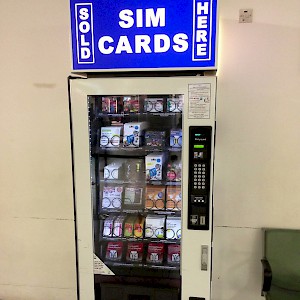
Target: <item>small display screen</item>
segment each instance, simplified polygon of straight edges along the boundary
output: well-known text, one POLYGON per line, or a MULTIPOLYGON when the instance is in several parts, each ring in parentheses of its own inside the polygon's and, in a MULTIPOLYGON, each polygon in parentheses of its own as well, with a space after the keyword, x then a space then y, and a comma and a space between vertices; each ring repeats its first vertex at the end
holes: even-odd
POLYGON ((204 145, 194 145, 194 148, 197 149, 203 149, 204 147, 204 145))

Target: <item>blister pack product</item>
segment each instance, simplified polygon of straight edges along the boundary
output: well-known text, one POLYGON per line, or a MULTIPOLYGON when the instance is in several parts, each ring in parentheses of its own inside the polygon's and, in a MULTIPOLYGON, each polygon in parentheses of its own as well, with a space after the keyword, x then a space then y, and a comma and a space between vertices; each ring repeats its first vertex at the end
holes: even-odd
POLYGON ((102 209, 121 209, 122 199, 123 187, 121 186, 105 186, 103 187, 102 198, 102 206, 101 204, 102 209))
POLYGON ((144 229, 145 217, 140 215, 135 219, 134 228, 134 237, 137 238, 142 238, 143 236, 144 229))
POLYGON ((147 112, 151 112, 153 113, 158 112, 163 112, 164 110, 164 103, 163 98, 146 98, 144 104, 144 111, 147 112))
POLYGON ((181 210, 182 197, 181 188, 180 186, 167 186, 166 193, 166 209, 169 210, 181 210))
POLYGON ((146 259, 147 263, 156 264, 161 264, 163 263, 164 251, 164 244, 160 243, 149 243, 147 253, 147 257, 146 259))
POLYGON ((163 239, 165 234, 165 216, 157 215, 149 215, 146 217, 145 224, 145 238, 152 238, 163 239))
POLYGON ((176 98, 167 98, 167 112, 182 112, 183 108, 183 96, 176 98))
POLYGON ((104 220, 103 229, 103 237, 112 237, 113 235, 113 227, 114 221, 116 217, 116 216, 111 215, 109 216, 104 220))
POLYGON ((111 163, 105 166, 104 169, 104 179, 122 179, 123 173, 123 162, 119 161, 118 161, 111 163))
POLYGON ((129 242, 127 247, 126 260, 127 262, 131 262, 135 263, 142 262, 143 258, 144 244, 140 242, 129 242))
POLYGON ((166 221, 166 239, 181 239, 181 217, 167 216, 166 221))
POLYGON ((167 165, 167 180, 172 181, 180 182, 181 180, 182 165, 181 160, 175 160, 173 161, 169 161, 167 165))
POLYGON ((142 204, 143 194, 143 188, 137 187, 127 187, 125 188, 124 197, 124 205, 128 207, 133 206, 140 205, 142 204))
POLYGON ((113 230, 113 237, 122 237, 123 235, 124 226, 124 222, 126 217, 126 215, 119 215, 114 219, 113 230))
POLYGON ((147 147, 154 148, 164 148, 165 146, 166 135, 165 131, 146 131, 145 134, 145 144, 147 147))
POLYGON ((133 216, 132 215, 128 216, 125 220, 124 227, 124 237, 129 238, 134 236, 134 226, 136 218, 136 216, 133 216))
POLYGON ((100 146, 100 147, 105 148, 111 148, 118 147, 120 146, 120 142, 123 130, 123 127, 121 126, 109 126, 105 127, 101 127, 100 146))
POLYGON ((124 96, 123 99, 123 109, 124 113, 138 113, 140 110, 140 104, 139 97, 137 96, 124 96))
POLYGON ((147 123, 145 122, 131 122, 129 123, 125 123, 124 126, 123 145, 125 147, 140 147, 142 144, 143 139, 144 135, 144 131, 147 127, 147 123))
POLYGON ((128 158, 124 163, 124 175, 126 179, 127 180, 131 182, 135 182, 135 183, 139 181, 144 181, 144 169, 145 171, 144 160, 142 159, 134 159, 128 158))
POLYGON ((145 196, 146 200, 145 204, 145 208, 147 209, 154 210, 161 210, 165 208, 165 187, 163 186, 152 186, 148 185, 147 187, 146 185, 145 196))
POLYGON ((102 112, 113 113, 117 113, 118 108, 118 104, 117 97, 102 97, 101 101, 102 107, 102 112))
POLYGON ((107 246, 106 255, 106 259, 112 261, 120 261, 122 260, 123 248, 123 243, 121 242, 108 242, 107 246))
POLYGON ((163 170, 164 158, 164 154, 162 153, 154 153, 147 155, 145 158, 146 176, 146 180, 162 180, 163 170))
POLYGON ((170 147, 177 148, 181 148, 182 146, 182 130, 180 129, 172 129, 170 132, 170 147))
POLYGON ((174 244, 169 244, 168 246, 167 259, 167 263, 172 265, 176 265, 180 264, 180 251, 181 253, 180 245, 174 244))

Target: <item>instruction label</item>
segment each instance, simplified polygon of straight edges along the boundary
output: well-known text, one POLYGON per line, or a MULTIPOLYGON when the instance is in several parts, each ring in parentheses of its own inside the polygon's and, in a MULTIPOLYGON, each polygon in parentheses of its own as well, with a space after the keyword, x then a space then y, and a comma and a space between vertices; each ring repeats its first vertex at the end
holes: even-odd
POLYGON ((192 84, 188 85, 188 118, 191 119, 209 119, 210 117, 211 99, 211 84, 207 83, 203 84, 192 84))
POLYGON ((116 275, 98 258, 94 253, 94 274, 107 275, 116 275))

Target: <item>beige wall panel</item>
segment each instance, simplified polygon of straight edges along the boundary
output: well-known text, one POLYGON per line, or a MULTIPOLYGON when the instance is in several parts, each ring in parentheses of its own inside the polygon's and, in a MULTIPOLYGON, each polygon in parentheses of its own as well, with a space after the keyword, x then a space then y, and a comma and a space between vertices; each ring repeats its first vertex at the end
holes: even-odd
POLYGON ((263 254, 261 227, 279 227, 300 228, 298 217, 300 213, 299 199, 300 191, 299 179, 300 119, 297 113, 300 109, 300 71, 299 64, 300 42, 300 21, 296 13, 300 11, 300 1, 258 1, 220 0, 220 29, 217 108, 217 125, 214 204, 215 210, 214 226, 213 281, 212 288, 213 300, 261 300, 260 294, 262 273, 260 262, 263 254), (253 8, 253 24, 238 24, 239 9, 253 8))
POLYGON ((73 219, 72 198, 71 170, 67 83, 67 78, 70 68, 69 52, 68 9, 68 1, 30 1, 0 1, 1 18, 0 23, 1 44, 0 49, 0 63, 1 67, 0 80, 0 141, 1 145, 0 174, 1 187, 0 192, 0 215, 16 216, 73 219))
POLYGON ((0 145, 0 238, 1 242, 0 261, 0 299, 10 300, 59 299, 76 299, 76 275, 72 186, 67 81, 70 70, 69 33, 69 3, 64 0, 45 1, 31 0, 26 1, 14 0, 6 1, 0 0, 0 34, 1 38, 0 51, 0 145))
MULTIPOLYGON (((65 288, 76 291, 76 284, 74 252, 75 250, 74 236, 71 234, 73 229, 74 221, 44 219, 20 218, 4 218, 0 220, 0 228, 8 228, 1 235, 1 242, 0 263, 1 267, 0 278, 0 285, 7 286, 14 286, 52 288, 64 289, 65 288)), ((0 299, 4 298, 3 292, 0 287, 0 299)))
POLYGON ((5 285, 0 284, 1 294, 3 298, 1 299, 10 300, 42 300, 40 299, 47 300, 72 300, 77 299, 76 292, 74 289, 65 289, 51 288, 35 287, 27 286, 5 285))
POLYGON ((215 176, 215 225, 259 227, 263 226, 300 227, 296 216, 300 214, 300 208, 298 204, 300 171, 298 167, 300 163, 299 149, 300 145, 300 119, 298 115, 300 108, 300 73, 299 64, 300 42, 300 19, 293 25, 286 14, 287 9, 293 17, 295 11, 299 11, 300 3, 293 1, 284 4, 278 1, 264 1, 264 5, 259 1, 242 2, 238 1, 221 1, 220 10, 220 49, 218 77, 217 122, 217 134, 215 176), (238 24, 238 8, 253 8, 253 24, 238 24), (270 16, 261 13, 271 7, 270 16), (286 13, 279 15, 278 10, 286 13))

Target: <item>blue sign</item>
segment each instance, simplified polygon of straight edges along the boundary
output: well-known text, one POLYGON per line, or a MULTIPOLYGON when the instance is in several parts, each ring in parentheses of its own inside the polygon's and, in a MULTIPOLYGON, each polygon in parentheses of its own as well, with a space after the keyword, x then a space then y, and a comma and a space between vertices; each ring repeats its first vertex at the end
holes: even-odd
POLYGON ((146 70, 157 69, 161 70, 172 69, 216 69, 217 0, 153 0, 149 1, 133 0, 92 0, 88 1, 71 0, 71 29, 72 37, 73 69, 85 71, 134 70, 146 70))

